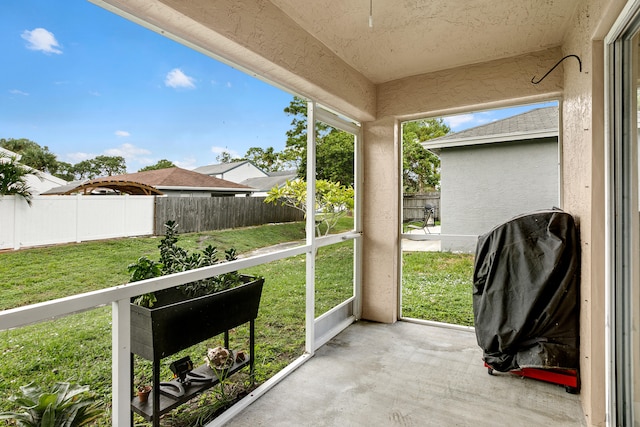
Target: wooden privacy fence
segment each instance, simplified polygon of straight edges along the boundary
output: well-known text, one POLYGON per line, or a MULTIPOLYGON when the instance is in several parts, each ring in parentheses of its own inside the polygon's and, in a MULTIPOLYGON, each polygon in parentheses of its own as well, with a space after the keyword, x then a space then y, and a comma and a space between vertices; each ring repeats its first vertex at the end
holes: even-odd
POLYGON ((427 193, 405 193, 403 197, 403 222, 422 220, 424 217, 424 208, 426 205, 430 205, 434 207, 435 220, 440 220, 440 192, 429 192, 427 193))
POLYGON ((164 224, 171 219, 179 223, 179 231, 183 233, 225 229, 282 222, 300 221, 304 220, 303 212, 290 207, 264 203, 264 197, 213 197, 209 198, 193 197, 156 197, 155 208, 154 234, 161 235, 165 234, 164 224))

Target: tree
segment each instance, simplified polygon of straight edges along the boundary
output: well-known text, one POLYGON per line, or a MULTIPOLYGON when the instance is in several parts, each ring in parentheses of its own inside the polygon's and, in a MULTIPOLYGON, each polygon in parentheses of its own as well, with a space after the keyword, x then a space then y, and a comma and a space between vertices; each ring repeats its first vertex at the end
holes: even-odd
MULTIPOLYGON (((316 178, 350 185, 354 184, 354 138, 352 134, 334 128, 323 123, 316 123, 315 129, 316 135, 316 178)), ((286 146, 283 156, 286 160, 291 161, 297 165, 299 177, 306 177, 307 139, 307 102, 299 97, 294 97, 289 106, 284 109, 285 114, 294 116, 291 123, 292 129, 286 132, 287 138, 286 146)))
POLYGON ((258 147, 250 147, 245 154, 244 159, 250 161, 255 165, 265 171, 270 172, 284 170, 285 161, 282 158, 282 153, 276 152, 272 146, 265 149, 258 147))
POLYGON ((31 206, 32 200, 32 195, 31 190, 26 180, 27 176, 31 174, 38 176, 37 172, 32 172, 25 166, 19 163, 18 162, 16 156, 10 157, 0 154, 0 197, 4 195, 15 195, 21 197, 31 206))
POLYGON ((96 168, 96 166, 92 160, 84 160, 75 164, 73 168, 74 170, 74 174, 79 180, 88 179, 92 179, 100 175, 100 170, 96 168))
MULTIPOLYGON (((316 146, 316 178, 322 179, 338 183, 343 183, 349 185, 353 185, 354 181, 354 162, 355 142, 354 135, 347 132, 333 130, 325 135, 316 146)), ((302 173, 306 173, 306 164, 302 169, 302 173)))
POLYGON ((70 181, 77 179, 92 179, 96 177, 106 175, 110 176, 126 173, 126 165, 124 157, 120 156, 109 156, 101 155, 91 159, 81 161, 72 166, 68 163, 58 161, 56 155, 48 150, 47 146, 42 147, 37 143, 23 138, 21 139, 0 139, 0 146, 15 153, 20 155, 20 163, 42 172, 46 172, 63 179, 70 181))
POLYGON ((176 165, 172 162, 166 159, 161 159, 155 164, 144 167, 138 170, 138 172, 142 172, 146 171, 157 170, 176 167, 176 165))
POLYGON ((220 163, 227 164, 240 160, 242 160, 237 158, 233 158, 232 154, 225 150, 220 153, 220 154, 216 156, 216 160, 220 163))
POLYGON ((440 176, 439 172, 440 162, 439 158, 434 154, 422 146, 421 142, 445 135, 450 132, 450 128, 446 125, 442 119, 427 119, 410 122, 404 122, 403 127, 403 177, 404 191, 410 193, 423 192, 430 189, 435 189, 439 187, 440 181, 440 176))
POLYGON ((58 170, 55 175, 56 176, 67 181, 72 181, 76 180, 75 171, 75 166, 69 163, 65 162, 58 162, 58 170))
MULTIPOLYGON (((338 183, 326 180, 316 180, 316 198, 315 202, 316 218, 316 235, 321 237, 323 227, 325 230, 323 235, 327 235, 335 226, 340 218, 344 216, 354 208, 354 190, 352 186, 345 186, 338 183)), ((306 201, 307 197, 306 182, 300 178, 292 181, 287 181, 285 185, 281 187, 274 187, 268 193, 265 199, 265 203, 281 204, 295 208, 303 212, 306 219, 307 213, 307 206, 306 201)))
POLYGON ((110 176, 124 174, 126 173, 126 163, 124 157, 120 156, 109 156, 101 155, 97 156, 92 160, 96 168, 101 176, 105 175, 110 176))
POLYGON ((0 146, 21 156, 20 161, 23 164, 39 171, 54 174, 58 171, 59 166, 55 154, 50 152, 47 146, 42 147, 37 143, 24 138, 19 139, 0 139, 0 146))

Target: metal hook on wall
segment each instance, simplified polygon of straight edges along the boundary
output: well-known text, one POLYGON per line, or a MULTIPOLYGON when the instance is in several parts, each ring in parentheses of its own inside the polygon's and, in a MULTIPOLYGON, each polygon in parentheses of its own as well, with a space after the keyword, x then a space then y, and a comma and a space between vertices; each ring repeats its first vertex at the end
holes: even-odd
POLYGON ((534 84, 538 84, 544 80, 561 62, 570 57, 574 57, 578 60, 579 64, 579 72, 582 72, 582 63, 580 58, 576 55, 571 54, 564 57, 555 64, 544 76, 537 81, 533 81, 535 80, 535 76, 531 79, 531 83, 534 84))

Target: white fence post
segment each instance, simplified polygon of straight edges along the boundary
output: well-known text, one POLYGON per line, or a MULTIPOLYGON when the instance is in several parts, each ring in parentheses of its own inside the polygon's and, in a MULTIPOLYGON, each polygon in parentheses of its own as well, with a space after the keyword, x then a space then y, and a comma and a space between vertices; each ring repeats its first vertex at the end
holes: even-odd
POLYGON ((16 250, 20 249, 22 238, 22 234, 24 218, 24 215, 20 215, 19 210, 20 210, 19 205, 19 201, 17 195, 12 197, 13 202, 14 214, 14 227, 13 248, 16 250))
POLYGON ((76 223, 75 232, 76 234, 75 239, 76 243, 80 243, 82 241, 81 232, 81 209, 80 204, 82 203, 81 194, 77 193, 75 199, 75 211, 76 223))

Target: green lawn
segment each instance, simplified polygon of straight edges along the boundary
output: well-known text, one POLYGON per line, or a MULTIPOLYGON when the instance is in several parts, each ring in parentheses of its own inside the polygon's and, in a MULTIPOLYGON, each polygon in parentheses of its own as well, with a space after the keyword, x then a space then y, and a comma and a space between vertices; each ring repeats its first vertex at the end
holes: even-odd
MULTIPOLYGON (((3 362, 0 366, 0 411, 13 408, 7 397, 17 392, 19 386, 35 381, 47 385, 66 380, 87 384, 106 402, 110 402, 111 384, 111 312, 109 306, 51 321, 8 331, 0 331, 0 350, 3 362)), ((0 253, 0 287, 3 297, 0 303, 2 309, 20 306, 120 284, 128 282, 127 265, 143 254, 157 260, 159 238, 127 238, 0 253)), ((264 382, 304 352, 305 256, 297 256, 252 268, 242 272, 264 276, 265 282, 260 310, 256 325, 256 378, 258 383, 264 382)), ((406 253, 404 257, 404 315, 454 323, 469 324, 471 314, 469 269, 472 263, 470 256, 433 253, 406 253), (455 301, 455 308, 428 310, 440 298, 444 301, 455 301), (436 292, 439 279, 447 284, 436 292), (431 270, 446 270, 440 276, 431 270)), ((286 241, 304 239, 304 223, 290 223, 204 233, 181 235, 179 245, 189 250, 201 249, 211 243, 221 251, 232 246, 240 253, 286 241)), ((345 242, 320 249, 317 255, 316 278, 316 316, 352 295, 353 242, 345 242)), ((187 426, 198 425, 216 408, 217 388, 193 400, 191 405, 184 405, 162 421, 164 426, 187 426)), ((168 363, 184 355, 190 355, 195 363, 200 363, 207 348, 221 344, 220 336, 163 360, 163 378, 169 376, 168 363)), ((231 332, 231 346, 236 349, 248 347, 248 328, 242 327, 231 332)), ((229 388, 245 389, 248 384, 247 374, 237 374, 229 388)), ((150 363, 136 358, 136 376, 143 374, 150 376, 150 363)), ((349 218, 342 220, 338 231, 351 229, 352 224, 349 218)), ((97 425, 110 425, 109 412, 97 425)))
POLYGON ((403 259, 402 316, 421 319, 469 326, 473 326, 472 293, 473 255, 441 252, 405 252, 403 259))

